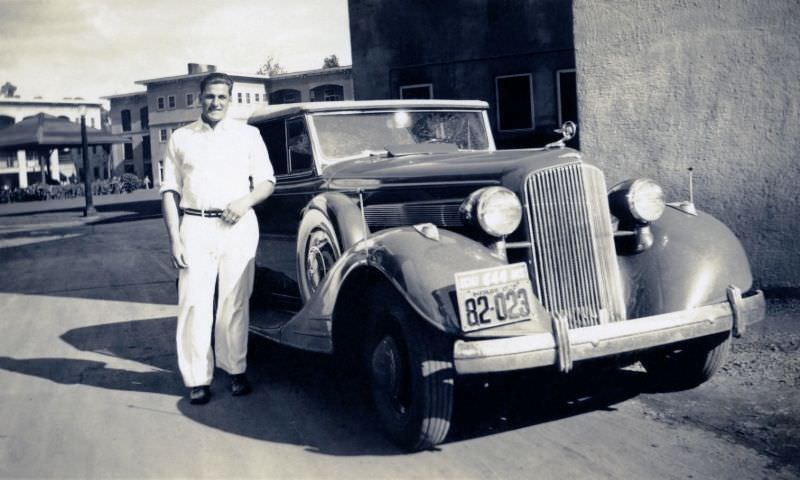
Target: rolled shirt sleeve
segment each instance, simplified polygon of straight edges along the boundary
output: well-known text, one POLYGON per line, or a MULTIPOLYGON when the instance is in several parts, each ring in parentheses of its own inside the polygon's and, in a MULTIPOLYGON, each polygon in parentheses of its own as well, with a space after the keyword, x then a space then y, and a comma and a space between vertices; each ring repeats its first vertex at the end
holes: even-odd
POLYGON ((250 138, 250 150, 249 157, 250 163, 249 168, 254 186, 265 181, 270 181, 274 184, 276 180, 274 175, 274 171, 269 158, 268 152, 259 132, 256 128, 252 127, 248 129, 251 133, 250 138))
POLYGON ((174 139, 174 133, 169 140, 163 160, 163 175, 161 180, 161 184, 159 192, 162 194, 168 191, 173 191, 181 195, 182 193, 182 178, 180 173, 178 157, 174 139))

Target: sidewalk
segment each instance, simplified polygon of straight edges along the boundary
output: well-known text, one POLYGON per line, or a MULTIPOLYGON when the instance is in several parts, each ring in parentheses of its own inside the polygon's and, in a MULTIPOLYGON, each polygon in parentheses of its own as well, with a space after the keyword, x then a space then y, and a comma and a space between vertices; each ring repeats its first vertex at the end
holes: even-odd
POLYGON ((81 197, 67 199, 0 204, 0 235, 43 229, 71 228, 91 224, 116 220, 130 220, 159 217, 161 213, 160 206, 160 197, 156 189, 138 190, 128 194, 120 194, 93 196, 93 201, 97 212, 96 216, 84 217, 85 198, 81 197))

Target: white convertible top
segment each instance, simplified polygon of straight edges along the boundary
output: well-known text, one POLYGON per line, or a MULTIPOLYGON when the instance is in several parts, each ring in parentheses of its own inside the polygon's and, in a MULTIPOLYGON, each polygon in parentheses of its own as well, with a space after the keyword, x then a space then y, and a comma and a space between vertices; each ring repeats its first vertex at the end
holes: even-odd
POLYGON ((250 124, 279 117, 305 113, 339 111, 358 111, 396 109, 417 109, 421 108, 442 109, 488 109, 488 102, 476 100, 370 100, 368 101, 339 101, 294 103, 263 106, 254 112, 249 119, 250 124))

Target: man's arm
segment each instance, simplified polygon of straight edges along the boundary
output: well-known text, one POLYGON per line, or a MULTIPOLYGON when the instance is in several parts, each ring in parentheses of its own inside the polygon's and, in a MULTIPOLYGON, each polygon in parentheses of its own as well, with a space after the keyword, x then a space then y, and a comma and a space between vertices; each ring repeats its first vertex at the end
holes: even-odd
POLYGON ((168 234, 173 266, 176 268, 187 268, 188 266, 184 256, 184 248, 180 238, 179 229, 180 224, 179 215, 179 208, 180 196, 176 191, 165 191, 162 195, 162 211, 168 234))
POLYGON ((268 198, 273 193, 275 186, 273 180, 265 180, 255 185, 252 191, 248 194, 233 201, 227 205, 222 214, 222 219, 229 224, 234 224, 250 209, 268 198))

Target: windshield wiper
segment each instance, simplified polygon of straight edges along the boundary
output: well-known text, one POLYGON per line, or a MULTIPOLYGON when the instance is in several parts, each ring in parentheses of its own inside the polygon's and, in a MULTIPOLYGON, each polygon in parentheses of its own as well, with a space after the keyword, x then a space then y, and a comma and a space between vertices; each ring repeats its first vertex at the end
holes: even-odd
POLYGON ((392 145, 385 147, 389 157, 425 154, 434 154, 453 153, 458 151, 458 146, 450 143, 423 143, 421 144, 412 144, 392 145))

